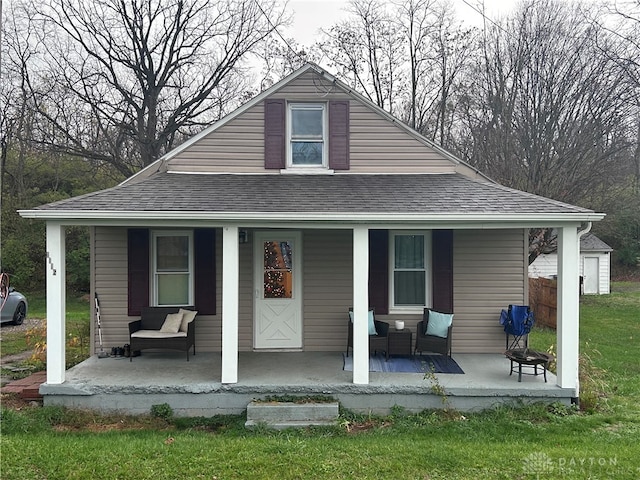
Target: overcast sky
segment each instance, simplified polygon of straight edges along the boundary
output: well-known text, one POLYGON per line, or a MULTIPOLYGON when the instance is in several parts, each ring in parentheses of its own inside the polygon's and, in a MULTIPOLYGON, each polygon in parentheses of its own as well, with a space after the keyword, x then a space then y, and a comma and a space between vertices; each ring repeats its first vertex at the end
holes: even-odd
MULTIPOLYGON (((289 0, 289 9, 294 12, 293 24, 291 28, 284 32, 285 37, 293 37, 300 45, 312 45, 317 38, 319 29, 329 27, 346 15, 344 9, 348 2, 347 0, 289 0)), ((459 18, 471 24, 480 24, 482 19, 481 15, 466 4, 464 0, 450 0, 455 6, 459 18)), ((508 11, 516 0, 484 0, 487 16, 494 18, 500 14, 508 11)), ((477 0, 467 0, 467 4, 476 5, 481 2, 477 0)))

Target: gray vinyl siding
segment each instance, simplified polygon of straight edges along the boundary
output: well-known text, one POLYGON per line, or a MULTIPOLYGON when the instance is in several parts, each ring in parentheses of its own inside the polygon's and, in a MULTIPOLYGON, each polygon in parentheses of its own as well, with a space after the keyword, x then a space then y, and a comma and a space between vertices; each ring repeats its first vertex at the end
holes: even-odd
MULTIPOLYGON (((454 324, 453 353, 473 352, 491 353, 504 351, 504 334, 498 322, 500 310, 510 303, 522 304, 526 295, 526 274, 525 235, 523 230, 459 230, 454 232, 454 324)), ((347 310, 352 305, 353 285, 352 230, 303 230, 303 350, 308 351, 344 351, 346 347, 347 323, 347 310)), ((98 293, 101 304, 103 342, 106 350, 128 343, 128 322, 138 317, 127 317, 127 229, 118 227, 96 227, 93 236, 92 262, 95 266, 94 291, 98 293)), ((250 351, 253 347, 253 231, 249 230, 249 243, 240 245, 239 308, 239 351, 250 351)), ((222 301, 221 294, 222 236, 219 230, 216 236, 216 281, 217 315, 197 316, 196 351, 220 352, 221 348, 221 323, 222 301)), ((404 319, 406 327, 414 331, 421 315, 377 315, 378 319, 388 321, 392 328, 394 319, 404 319)), ((98 349, 98 337, 93 314, 94 349, 98 349)))
MULTIPOLYGON (((325 95, 321 83, 315 82, 309 72, 282 88, 273 97, 296 101, 327 101, 350 99, 350 170, 338 172, 339 174, 358 173, 454 173, 456 165, 437 151, 425 145, 392 122, 340 90, 331 91, 328 84, 329 93, 325 95)), ((265 170, 264 165, 264 111, 263 102, 259 102, 171 159, 168 166, 169 171, 196 173, 210 172, 217 173, 269 173, 278 174, 279 170, 265 170)))
POLYGON ((353 291, 353 278, 352 271, 353 261, 352 232, 348 230, 306 230, 303 237, 304 247, 303 307, 304 313, 304 349, 308 351, 345 351, 347 340, 347 328, 348 308, 352 305, 353 291))
MULTIPOLYGON (((129 341, 127 318, 127 232, 126 228, 96 227, 93 237, 93 250, 92 255, 95 268, 94 293, 97 293, 100 303, 100 307, 103 342, 105 350, 110 352, 111 347, 122 346, 129 341)), ((99 339, 94 320, 94 334, 96 352, 99 348, 99 339)), ((92 315, 95 319, 95 311, 92 315)))
POLYGON ((505 350, 505 335, 499 323, 500 311, 510 304, 526 304, 527 292, 525 237, 525 230, 458 230, 454 232, 454 325, 452 349, 454 353, 499 353, 505 350))
MULTIPOLYGON (((303 345, 306 350, 324 351, 329 350, 342 351, 346 345, 346 311, 351 304, 352 292, 352 253, 351 232, 347 230, 326 231, 318 230, 304 231, 303 285, 304 331, 303 345)), ((94 291, 98 293, 101 304, 103 343, 108 352, 114 346, 121 346, 128 342, 128 323, 140 317, 127 317, 127 229, 114 227, 95 227, 92 256, 95 267, 94 291)), ((239 351, 250 351, 253 347, 253 236, 250 231, 250 242, 240 245, 239 308, 239 351)), ((221 233, 216 234, 216 277, 217 315, 198 315, 196 333, 196 351, 221 351, 221 313, 222 309, 221 286, 221 274, 222 256, 221 233)), ((94 328, 94 348, 99 349, 98 331, 94 328)))
MULTIPOLYGON (((100 299, 102 331, 105 350, 110 351, 111 347, 122 346, 129 341, 128 323, 140 317, 129 317, 127 310, 128 288, 127 281, 128 277, 127 268, 127 228, 121 227, 95 227, 93 238, 92 261, 95 266, 95 274, 93 282, 93 287, 100 299)), ((216 283, 217 309, 218 315, 198 315, 196 331, 196 351, 219 351, 221 347, 221 316, 220 263, 218 254, 216 275, 219 279, 216 283)), ((93 313, 94 349, 99 350, 99 342, 98 333, 95 327, 95 313, 93 313)), ((216 239, 216 252, 220 252, 221 235, 217 234, 216 239)))

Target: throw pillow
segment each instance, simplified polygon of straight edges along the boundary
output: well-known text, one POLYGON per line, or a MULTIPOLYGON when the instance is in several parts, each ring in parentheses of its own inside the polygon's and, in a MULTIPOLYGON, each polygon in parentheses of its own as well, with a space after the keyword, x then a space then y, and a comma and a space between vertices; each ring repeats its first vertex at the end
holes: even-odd
POLYGON ((184 314, 183 315, 181 323, 179 330, 183 332, 187 332, 188 330, 188 324, 192 322, 197 314, 199 312, 195 311, 187 310, 181 308, 178 313, 184 314))
POLYGON ((368 315, 368 331, 369 335, 377 335, 377 332, 375 326, 374 318, 374 314, 373 310, 369 310, 368 315))
POLYGON ((160 327, 160 332, 165 333, 177 333, 181 325, 183 317, 183 313, 172 313, 167 315, 163 324, 161 328, 160 327))
POLYGON ((447 338, 448 330, 449 326, 452 324, 453 314, 446 314, 430 310, 429 313, 427 326, 426 331, 426 335, 430 335, 437 336, 443 338, 447 338))
MULTIPOLYGON (((377 335, 377 332, 375 327, 374 316, 374 312, 373 310, 369 310, 368 315, 368 334, 371 335, 377 335)), ((349 316, 352 323, 353 323, 353 312, 351 309, 349 312, 349 316)))

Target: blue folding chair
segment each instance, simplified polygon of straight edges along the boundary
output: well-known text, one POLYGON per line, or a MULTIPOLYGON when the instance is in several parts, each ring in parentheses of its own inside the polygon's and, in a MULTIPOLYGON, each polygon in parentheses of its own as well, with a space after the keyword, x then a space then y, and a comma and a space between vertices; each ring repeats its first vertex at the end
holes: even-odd
POLYGON ((500 320, 500 324, 504 326, 504 330, 506 334, 506 349, 511 350, 521 348, 528 348, 528 336, 534 323, 534 315, 529 306, 513 305, 509 305, 508 310, 501 310, 500 320), (511 341, 509 337, 513 337, 511 341))

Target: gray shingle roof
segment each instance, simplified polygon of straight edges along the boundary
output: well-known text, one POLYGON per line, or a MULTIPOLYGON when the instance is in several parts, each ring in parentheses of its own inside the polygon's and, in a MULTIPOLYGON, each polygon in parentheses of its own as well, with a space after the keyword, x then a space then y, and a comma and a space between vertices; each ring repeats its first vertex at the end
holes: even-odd
POLYGON ((137 183, 128 183, 105 190, 41 206, 34 210, 132 212, 157 211, 175 212, 262 213, 297 213, 314 212, 337 213, 400 213, 471 214, 475 213, 518 214, 592 213, 590 210, 489 183, 474 180, 458 174, 428 175, 365 175, 355 174, 333 175, 296 175, 292 174, 236 175, 229 174, 203 175, 159 173, 137 183))
POLYGON ((587 233, 580 238, 580 251, 614 251, 611 247, 595 235, 592 233, 587 233))

